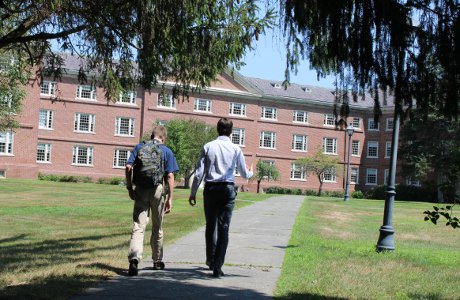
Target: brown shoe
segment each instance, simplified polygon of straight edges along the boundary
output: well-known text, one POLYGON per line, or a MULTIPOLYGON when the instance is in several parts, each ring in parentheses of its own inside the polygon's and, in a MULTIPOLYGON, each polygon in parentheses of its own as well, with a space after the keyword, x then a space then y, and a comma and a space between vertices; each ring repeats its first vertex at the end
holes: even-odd
POLYGON ((160 261, 157 261, 153 263, 153 270, 164 270, 165 266, 164 262, 160 261))

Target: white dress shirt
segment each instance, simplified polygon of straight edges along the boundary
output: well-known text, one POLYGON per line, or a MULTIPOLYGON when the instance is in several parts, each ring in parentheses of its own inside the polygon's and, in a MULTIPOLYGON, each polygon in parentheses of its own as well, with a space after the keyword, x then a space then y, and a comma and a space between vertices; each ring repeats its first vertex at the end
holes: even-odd
POLYGON ((253 172, 248 170, 246 166, 244 154, 239 146, 232 143, 229 137, 224 135, 221 135, 215 140, 208 143, 203 147, 195 172, 195 177, 192 184, 191 193, 192 196, 196 196, 197 190, 203 178, 205 182, 234 182, 234 176, 236 167, 243 178, 249 178, 253 176, 253 172))

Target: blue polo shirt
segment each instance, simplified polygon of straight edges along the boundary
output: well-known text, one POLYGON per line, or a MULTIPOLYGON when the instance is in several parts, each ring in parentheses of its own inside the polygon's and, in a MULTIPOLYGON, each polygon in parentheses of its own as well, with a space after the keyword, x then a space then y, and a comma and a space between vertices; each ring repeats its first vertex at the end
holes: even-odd
MULTIPOLYGON (((168 147, 163 144, 159 144, 163 154, 164 167, 165 173, 175 173, 180 170, 179 169, 177 162, 173 153, 168 147)), ((133 165, 138 154, 139 150, 144 144, 144 142, 140 142, 142 143, 137 144, 132 151, 130 156, 127 162, 127 165, 133 165)), ((157 143, 157 141, 154 142, 157 143)))

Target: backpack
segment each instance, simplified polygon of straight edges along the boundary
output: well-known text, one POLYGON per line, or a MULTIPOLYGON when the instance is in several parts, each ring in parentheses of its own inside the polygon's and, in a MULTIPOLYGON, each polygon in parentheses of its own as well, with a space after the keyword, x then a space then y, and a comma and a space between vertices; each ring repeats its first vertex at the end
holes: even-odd
POLYGON ((133 180, 134 184, 142 186, 153 187, 163 183, 164 171, 164 165, 163 152, 161 148, 159 143, 155 143, 154 141, 148 141, 150 142, 145 142, 139 150, 134 166, 133 173, 133 180))

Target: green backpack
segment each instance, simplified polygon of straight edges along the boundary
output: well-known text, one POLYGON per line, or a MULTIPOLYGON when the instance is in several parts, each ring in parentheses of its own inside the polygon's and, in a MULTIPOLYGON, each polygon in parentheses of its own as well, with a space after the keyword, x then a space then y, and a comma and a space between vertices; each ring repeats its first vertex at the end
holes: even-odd
POLYGON ((138 154, 136 160, 134 164, 133 176, 133 180, 134 184, 147 187, 153 187, 163 183, 164 171, 164 159, 163 152, 161 148, 159 143, 155 143, 153 140, 148 142, 144 142, 144 145, 139 149, 138 154))

